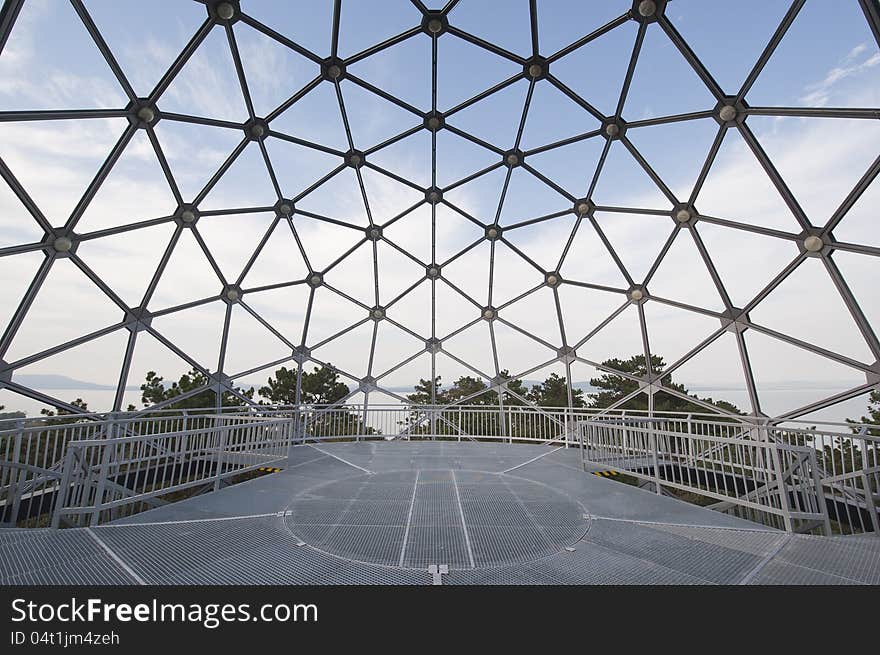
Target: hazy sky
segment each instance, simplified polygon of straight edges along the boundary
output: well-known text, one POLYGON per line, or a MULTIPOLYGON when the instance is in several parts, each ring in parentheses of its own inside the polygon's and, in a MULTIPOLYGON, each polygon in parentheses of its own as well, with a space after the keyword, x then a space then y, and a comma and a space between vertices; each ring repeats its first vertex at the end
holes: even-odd
MULTIPOLYGON (((857 2, 809 1, 745 99, 753 107, 880 107, 880 54, 857 2)), ((128 100, 71 6, 63 1, 27 0, 0 60, 0 110, 125 107, 128 100)), ((750 116, 747 121, 814 226, 823 226, 880 151, 880 123, 874 120, 750 116)), ((122 118, 0 123, 0 155, 53 226, 63 225, 128 121, 122 118)), ((138 96, 146 96, 205 19, 204 5, 170 0, 150 3, 86 0, 86 7, 138 96)), ((673 0, 666 13, 726 93, 734 96, 787 10, 789 2, 673 0)), ((501 316, 554 348, 495 321, 495 351, 483 320, 444 342, 436 369, 446 382, 466 373, 525 372, 553 358, 563 342, 552 289, 543 288, 501 310, 501 316)), ((868 365, 874 360, 819 259, 808 259, 749 315, 754 322, 868 365)), ((58 260, 3 359, 12 362, 121 321, 121 310, 68 260, 58 260)), ((436 335, 440 339, 479 317, 479 306, 490 304, 500 306, 542 283, 543 274, 505 244, 482 242, 443 268, 443 275, 477 304, 442 282, 435 283, 436 335)), ((702 214, 797 234, 801 228, 737 131, 729 129, 695 205, 702 214)), ((390 321, 379 322, 371 359, 372 320, 312 351, 354 377, 378 376, 422 349, 431 332, 432 284, 425 280, 387 310, 390 321)), ((144 130, 138 130, 75 227, 82 234, 172 214, 177 205, 144 130)), ((712 109, 716 101, 658 25, 649 26, 622 115, 628 121, 712 109)), ((160 110, 243 123, 248 117, 224 30, 216 25, 157 103, 160 110)), ((245 289, 306 278, 309 269, 321 271, 364 238, 363 231, 297 213, 291 221, 309 260, 305 262, 288 223, 280 221, 242 283, 245 289)), ((701 222, 696 227, 734 305, 744 306, 799 253, 796 242, 701 222)), ((81 243, 76 253, 129 306, 138 305, 177 226, 170 222, 81 243)), ((604 114, 613 114, 639 25, 631 20, 553 63, 551 73, 604 114)), ((316 64, 240 21, 233 28, 256 115, 266 115, 319 74, 316 64)), ((713 118, 630 129, 627 136, 679 200, 688 198, 719 126, 713 118)), ((243 131, 162 119, 154 129, 185 201, 191 201, 242 139, 243 131)), ((784 384, 823 386, 816 397, 864 383, 864 373, 751 330, 745 336, 759 387, 784 384)), ((520 71, 521 66, 449 34, 438 37, 437 108, 447 110, 520 71)), ((350 66, 351 73, 425 112, 431 108, 431 37, 420 34, 350 66)), ((651 294, 711 311, 725 309, 690 234, 681 229, 648 287, 651 294)), ((641 283, 676 226, 670 216, 598 212, 595 219, 633 280, 641 283)), ((276 216, 271 212, 202 216, 196 228, 226 281, 235 281, 276 216)), ((338 53, 345 58, 418 24, 422 17, 408 0, 343 1, 338 53)), ((148 308, 155 311, 220 294, 223 285, 190 229, 183 231, 148 308)), ((532 52, 527 1, 461 0, 449 17, 450 24, 522 56, 532 52)), ((547 57, 629 9, 631 1, 538 0, 540 53, 547 57)), ((519 148, 528 150, 597 129, 601 123, 543 79, 532 94, 519 148)), ((332 2, 241 1, 242 10, 321 57, 330 53, 332 2)), ((336 150, 349 149, 334 85, 324 81, 272 122, 271 129, 336 150)), ((592 197, 597 205, 669 211, 672 205, 620 142, 614 142, 592 197)), ((17 374, 60 373, 91 382, 116 384, 128 336, 124 329, 20 368, 17 374)), ((206 369, 217 370, 226 303, 215 301, 153 320, 153 327, 206 369)), ((345 79, 339 86, 356 149, 366 150, 421 122, 416 116, 345 79)), ((513 147, 530 84, 524 79, 450 117, 449 123, 503 150, 513 147)), ((272 206, 278 199, 257 144, 251 143, 200 204, 201 210, 272 206)), ((644 305, 651 351, 674 363, 720 326, 717 318, 651 301, 644 305)), ((232 376, 291 355, 291 348, 241 307, 233 307, 224 370, 232 376)), ((595 137, 527 157, 528 163, 575 198, 586 194, 605 140, 595 137)), ((295 197, 342 162, 336 155, 269 137, 265 144, 284 197, 295 197)), ((582 220, 561 267, 562 278, 623 289, 630 286, 590 223, 582 220)), ((676 378, 694 385, 725 387, 739 403, 746 385, 734 337, 727 333, 676 371, 676 378)), ((348 167, 297 203, 296 209, 363 228, 370 223, 354 170, 348 167)), ((514 170, 497 220, 504 227, 571 208, 571 201, 519 167, 514 170)), ((563 284, 559 291, 566 342, 575 345, 625 302, 625 295, 563 284)), ((244 302, 294 345, 300 343, 310 289, 299 285, 244 295, 244 302)), ((555 270, 577 219, 571 212, 503 235, 544 271, 555 270)), ((369 156, 367 160, 424 188, 431 185, 431 134, 423 130, 369 156)), ((578 356, 597 362, 644 352, 637 308, 631 305, 578 349, 578 356)), ((499 155, 442 129, 437 136, 437 185, 442 187, 499 161, 499 155)), ((367 310, 324 288, 317 290, 305 344, 312 347, 367 316, 367 310)), ((369 308, 376 304, 372 243, 366 242, 326 275, 325 282, 369 308)), ((494 222, 508 169, 501 167, 444 195, 454 207, 484 224, 494 222)), ((366 167, 361 170, 372 220, 382 225, 424 198, 424 194, 366 167)), ((424 267, 388 243, 378 242, 378 303, 386 306, 424 277, 424 267)), ((833 255, 869 321, 880 324, 876 257, 839 251, 833 255)), ((39 251, 0 257, 0 323, 7 324, 43 258, 39 251)), ((431 207, 423 203, 387 228, 384 236, 421 262, 431 262, 431 207)), ((480 238, 484 230, 448 205, 436 208, 435 261, 442 262, 480 238)), ((0 182, 0 248, 42 240, 43 232, 4 183, 0 182)), ((140 333, 127 384, 138 385, 151 368, 172 379, 190 366, 147 333, 140 333)), ((875 223, 880 184, 876 180, 833 233, 839 241, 880 246, 875 223)), ((426 353, 381 380, 395 389, 430 376, 430 356, 426 353)), ((572 379, 588 380, 596 370, 578 361, 572 379)), ((526 376, 535 380, 565 369, 558 362, 526 376)), ((275 367, 242 376, 247 381, 263 380, 275 367)), ((13 394, 0 390, 0 404, 15 407, 13 394)), ((125 402, 138 402, 139 392, 127 392, 125 402)))

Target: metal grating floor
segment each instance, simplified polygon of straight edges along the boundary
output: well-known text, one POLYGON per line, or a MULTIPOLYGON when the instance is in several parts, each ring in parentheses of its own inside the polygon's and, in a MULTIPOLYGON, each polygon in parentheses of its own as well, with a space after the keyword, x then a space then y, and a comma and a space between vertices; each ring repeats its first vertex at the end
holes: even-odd
POLYGON ((451 568, 470 568, 503 565, 532 560, 556 553, 583 537, 588 527, 585 508, 579 503, 543 484, 516 480, 511 485, 504 474, 464 471, 415 469, 403 483, 400 473, 375 473, 330 482, 299 494, 286 509, 286 524, 292 534, 316 549, 360 562, 424 569, 432 564, 445 564, 451 568))
POLYGON ((544 446, 443 442, 347 443, 297 447, 286 470, 93 529, 0 530, 0 585, 61 584, 539 584, 880 584, 880 539, 872 536, 827 538, 787 534, 582 472, 577 451, 544 446), (432 576, 428 567, 447 565, 448 573, 432 576))

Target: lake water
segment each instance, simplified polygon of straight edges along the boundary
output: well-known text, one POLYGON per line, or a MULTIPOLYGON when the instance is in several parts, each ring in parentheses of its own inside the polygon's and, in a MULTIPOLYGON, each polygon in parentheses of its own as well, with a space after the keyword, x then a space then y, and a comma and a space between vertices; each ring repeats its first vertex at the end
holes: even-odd
MULTIPOLYGON (((838 393, 841 389, 770 389, 762 392, 761 399, 764 412, 769 415, 776 415, 810 403, 822 397, 838 393)), ((92 410, 100 411, 112 406, 115 392, 111 390, 75 389, 47 390, 45 393, 70 401, 76 398, 82 398, 92 410)), ((856 418, 865 414, 867 407, 867 396, 863 396, 839 404, 812 414, 807 418, 824 421, 842 421, 848 418, 856 418)), ((6 406, 6 411, 20 410, 25 412, 30 416, 38 416, 44 404, 4 391, 0 395, 0 403, 6 406)), ((723 398, 742 408, 748 407, 748 399, 746 393, 740 390, 714 389, 694 391, 703 397, 723 398)), ((140 391, 131 390, 126 393, 126 403, 131 402, 140 407, 140 391)))

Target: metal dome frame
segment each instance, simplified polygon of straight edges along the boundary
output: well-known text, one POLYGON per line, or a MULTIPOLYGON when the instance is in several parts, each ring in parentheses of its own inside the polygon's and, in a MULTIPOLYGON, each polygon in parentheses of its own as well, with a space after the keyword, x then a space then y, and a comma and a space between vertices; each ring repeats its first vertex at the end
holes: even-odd
MULTIPOLYGON (((565 368, 571 405, 571 365, 579 362, 638 383, 637 389, 610 408, 618 407, 637 394, 646 393, 651 411, 654 393, 661 390, 718 413, 719 408, 662 385, 663 380, 728 331, 735 336, 753 416, 764 416, 743 331, 754 330, 865 374, 865 383, 773 418, 793 419, 876 389, 880 380, 880 341, 832 256, 838 250, 880 257, 880 247, 837 241, 832 232, 880 172, 880 157, 875 159, 830 218, 822 225, 813 225, 747 123, 750 116, 786 116, 878 120, 878 108, 810 108, 749 106, 749 91, 806 2, 794 0, 741 87, 731 94, 722 89, 664 12, 666 1, 635 0, 629 11, 554 53, 542 52, 538 44, 538 1, 530 1, 531 56, 521 57, 456 27, 453 11, 460 0, 451 0, 440 10, 429 10, 421 0, 411 0, 422 15, 421 23, 343 60, 338 53, 341 0, 333 3, 332 47, 328 57, 311 51, 248 15, 246 2, 200 0, 208 15, 147 97, 138 97, 82 1, 70 2, 128 99, 128 106, 111 109, 0 111, 0 122, 126 117, 129 123, 66 221, 59 226, 46 217, 10 167, 0 158, 0 174, 45 234, 43 240, 0 248, 0 257, 40 251, 45 257, 0 339, 0 387, 55 407, 77 412, 78 408, 13 380, 16 370, 119 330, 129 332, 112 410, 120 411, 138 336, 145 331, 208 378, 209 384, 167 402, 213 389, 219 406, 223 393, 232 393, 246 403, 254 402, 237 391, 234 381, 288 362, 296 363, 299 381, 306 363, 323 364, 313 350, 373 320, 369 365, 366 378, 337 367, 353 384, 344 402, 361 391, 367 405, 372 391, 407 400, 382 384, 383 378, 426 352, 430 354, 432 378, 436 376, 436 356, 442 352, 489 383, 485 392, 507 390, 506 382, 560 362, 565 368), (819 258, 875 360, 858 361, 753 322, 748 314, 808 258, 819 258), (3 361, 49 273, 59 259, 69 259, 119 310, 122 318, 115 324, 14 361, 3 361), (727 132, 738 131, 801 228, 799 234, 746 224, 700 213, 694 204, 727 132), (134 135, 142 129, 147 135, 179 207, 171 214, 126 225, 84 233, 76 231, 82 215, 134 135), (663 31, 718 103, 701 111, 628 122, 621 115, 647 30, 663 31), (242 124, 160 110, 162 95, 209 33, 215 29, 224 31, 250 119, 242 124), (797 246, 797 255, 745 306, 735 306, 700 236, 700 222, 785 240, 797 246), (139 306, 128 306, 76 252, 80 243, 164 223, 177 225, 139 306), (615 114, 608 117, 552 74, 553 62, 632 20, 639 25, 615 114), (712 118, 718 121, 717 133, 689 197, 677 197, 626 135, 631 128, 712 118), (255 113, 233 26, 240 21, 314 63, 314 78, 265 117, 255 113), (175 121, 242 130, 242 139, 200 192, 191 198, 182 195, 154 129, 157 121, 175 121), (437 44, 439 38, 458 38, 519 65, 522 71, 440 114, 437 104, 437 44), (432 107, 426 113, 353 74, 348 67, 392 46, 427 34, 432 44, 432 107), (489 269, 494 269, 496 242, 502 242, 544 277, 544 282, 495 307, 491 272, 487 298, 474 298, 443 276, 443 268, 486 240, 490 245, 489 269), (444 261, 424 261, 390 239, 382 230, 425 203, 432 209, 432 253, 436 247, 436 208, 441 203, 484 230, 485 235, 444 261), (680 231, 687 229, 724 304, 724 311, 712 311, 649 293, 651 279, 680 231), (217 275, 217 295, 151 313, 147 308, 180 236, 190 229, 217 275), (199 216, 272 211, 275 216, 238 279, 226 279, 199 233, 199 216), (670 237, 643 279, 633 279, 593 215, 597 211, 669 216, 670 237), (599 121, 603 127, 529 151, 519 147, 533 92, 538 83, 552 85, 599 121), (611 145, 619 140, 674 208, 672 212, 596 205, 591 199, 611 145), (659 374, 653 370, 644 304, 654 302, 718 319, 718 328, 659 374), (347 153, 274 130, 271 121, 321 84, 334 85, 349 145, 347 153), (151 319, 220 300, 227 304, 219 360, 213 370, 189 355, 152 325, 151 319), (200 211, 197 207, 251 142, 258 145, 277 195, 263 206, 200 211), (631 304, 637 308, 648 375, 642 379, 579 356, 576 351, 631 304), (454 115, 524 78, 529 84, 515 143, 492 144, 454 126, 454 115), (354 142, 340 83, 344 79, 412 114, 412 123, 379 145, 354 142), (238 304, 290 348, 290 356, 246 371, 228 371, 225 362, 231 314, 238 304), (339 157, 339 165, 297 196, 285 199, 264 141, 269 136, 339 157), (581 197, 575 197, 529 164, 530 155, 590 139, 605 140, 602 153, 581 197), (243 280, 278 224, 287 224, 310 271, 305 278, 263 287, 244 287, 243 280), (578 230, 595 230, 630 287, 620 288, 563 278, 559 272, 578 230), (298 209, 296 204, 349 166, 356 172, 369 224, 368 228, 298 209), (514 168, 521 168, 568 200, 570 205, 502 228, 498 220, 514 168), (323 270, 313 270, 294 218, 297 213, 363 232, 359 242, 323 270), (559 294, 560 284, 619 293, 620 307, 581 339, 564 323, 559 294), (554 270, 544 270, 506 237, 510 231, 573 213, 577 217, 554 270), (375 164, 370 155, 422 130, 432 134, 432 184, 427 188, 375 164), (299 284, 310 289, 302 335, 284 335, 247 303, 248 294, 299 284), (437 185, 437 131, 445 129, 496 155, 497 162, 441 189, 437 185), (501 316, 506 307, 545 287, 553 291, 561 339, 551 344, 501 316), (375 304, 371 307, 326 283, 324 276, 364 243, 372 246, 375 304), (496 321, 555 351, 556 357, 504 379, 493 330, 496 321), (308 329, 316 290, 322 287, 361 308, 364 318, 319 342, 309 341, 308 329), (444 193, 505 166, 507 175, 495 217, 473 217, 452 203, 444 193), (363 182, 363 167, 426 195, 424 199, 397 216, 374 217, 363 182), (377 243, 381 241, 423 268, 426 274, 394 299, 380 306, 377 243), (443 350, 443 342, 483 320, 489 323, 494 370, 485 371, 443 350), (378 324, 386 320, 424 343, 424 347, 385 372, 373 370, 378 324), (387 310, 426 280, 432 288, 431 334, 418 334, 387 314, 387 310), (442 283, 473 306, 474 318, 449 334, 437 334, 435 288, 442 283)), ((0 56, 14 25, 25 0, 6 0, 0 18, 0 56)), ((874 0, 857 0, 874 36, 880 46, 880 5, 874 0)))

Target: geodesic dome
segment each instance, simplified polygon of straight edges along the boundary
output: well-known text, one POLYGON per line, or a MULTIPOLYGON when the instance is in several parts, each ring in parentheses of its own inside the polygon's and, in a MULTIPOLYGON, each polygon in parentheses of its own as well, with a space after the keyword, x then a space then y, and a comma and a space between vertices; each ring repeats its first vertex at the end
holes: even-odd
POLYGON ((874 1, 710 4, 694 0, 583 3, 559 1, 479 2, 318 2, 293 6, 266 0, 150 4, 72 0, 70 4, 9 0, 0 23, 0 231, 4 294, 0 346, 0 403, 12 410, 22 398, 65 408, 69 393, 50 385, 57 374, 107 387, 105 410, 139 403, 138 387, 149 369, 171 378, 196 367, 218 392, 261 383, 280 366, 335 365, 359 402, 398 402, 421 379, 476 376, 496 390, 512 377, 538 381, 554 371, 576 385, 635 355, 661 355, 666 367, 636 378, 639 393, 663 393, 669 375, 752 413, 798 418, 849 402, 854 417, 880 379, 877 293, 872 287, 880 249, 872 207, 878 198, 880 92, 877 7, 874 1))

